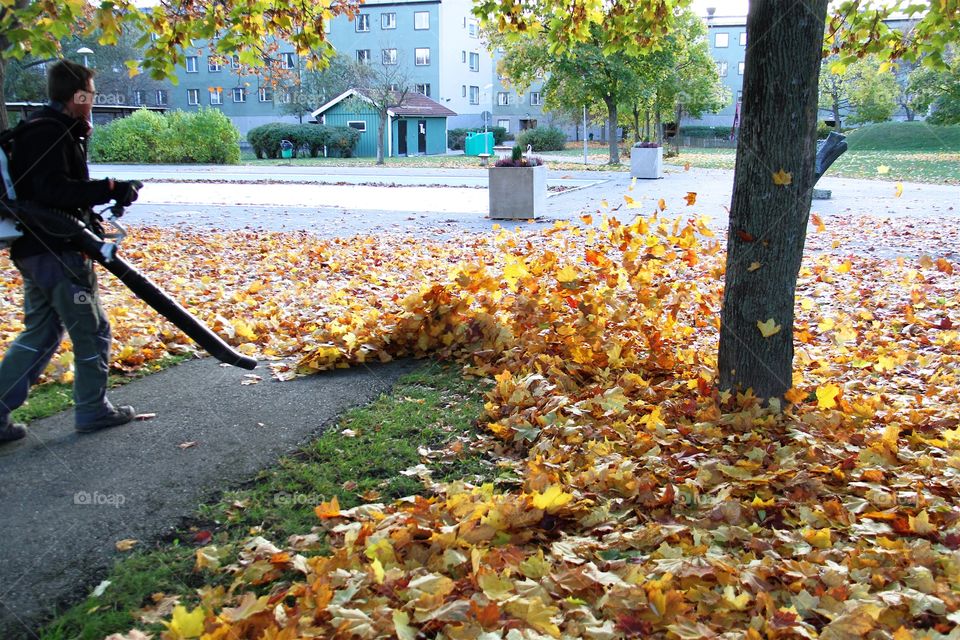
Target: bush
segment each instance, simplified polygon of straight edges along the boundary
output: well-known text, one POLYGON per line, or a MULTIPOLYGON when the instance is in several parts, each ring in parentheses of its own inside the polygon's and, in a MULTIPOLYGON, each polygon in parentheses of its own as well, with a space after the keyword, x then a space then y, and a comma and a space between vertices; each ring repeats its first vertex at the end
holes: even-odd
POLYGON ((294 145, 293 152, 294 158, 303 153, 315 157, 321 154, 325 146, 330 157, 351 157, 355 146, 360 137, 360 132, 350 127, 337 127, 313 124, 270 123, 251 129, 246 136, 258 158, 269 158, 274 159, 280 157, 281 140, 288 140, 294 145))
POLYGON ((524 148, 528 145, 532 145, 533 150, 538 151, 564 150, 567 142, 567 135, 561 130, 554 127, 539 127, 532 129, 528 129, 519 133, 516 138, 517 144, 524 148))
POLYGON ((684 137, 701 138, 729 139, 730 135, 730 127, 722 126, 710 127, 712 126, 683 126, 680 130, 680 135, 684 137))
POLYGON ((91 159, 96 162, 138 163, 160 163, 166 161, 164 150, 170 143, 169 121, 162 115, 156 112, 141 109, 134 112, 129 116, 117 119, 103 126, 98 127, 91 138, 90 149, 91 159))
POLYGON ((144 109, 138 110, 128 117, 117 119, 97 129, 91 140, 90 152, 92 160, 100 162, 143 163, 201 163, 238 164, 240 160, 239 134, 228 118, 217 109, 202 108, 196 112, 171 111, 164 115, 144 109))
POLYGON ((170 127, 171 142, 169 151, 172 162, 226 164, 239 164, 240 160, 239 133, 227 116, 217 109, 211 108, 201 108, 196 112, 173 111, 167 117, 170 127))

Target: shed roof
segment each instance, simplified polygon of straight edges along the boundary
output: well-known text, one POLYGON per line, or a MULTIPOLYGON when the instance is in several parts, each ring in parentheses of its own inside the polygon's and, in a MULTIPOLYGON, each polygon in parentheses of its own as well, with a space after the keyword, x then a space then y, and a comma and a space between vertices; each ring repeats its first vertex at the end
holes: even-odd
MULTIPOLYGON (((388 109, 388 113, 391 117, 400 116, 443 117, 458 115, 454 111, 421 94, 413 92, 407 92, 401 96, 400 94, 395 92, 392 106, 388 109)), ((357 97, 369 103, 373 103, 365 90, 353 88, 346 91, 311 113, 316 118, 348 98, 357 97)))

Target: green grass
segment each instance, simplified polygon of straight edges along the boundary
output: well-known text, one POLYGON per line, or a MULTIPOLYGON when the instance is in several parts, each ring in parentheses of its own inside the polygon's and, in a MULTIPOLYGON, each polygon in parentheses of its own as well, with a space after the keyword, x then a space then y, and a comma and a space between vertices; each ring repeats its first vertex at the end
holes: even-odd
MULTIPOLYGON (((22 406, 11 413, 11 421, 27 423, 57 414, 70 408, 74 405, 72 394, 72 384, 68 384, 52 382, 36 386, 30 389, 27 401, 22 406)), ((120 375, 111 375, 108 380, 108 387, 112 388, 123 385, 127 382, 178 364, 192 357, 191 355, 171 355, 149 364, 132 374, 120 375)))
MULTIPOLYGON (((960 184, 960 153, 867 151, 863 150, 848 150, 831 166, 826 175, 836 177, 890 180, 940 184, 960 184), (877 167, 887 167, 887 173, 881 173, 877 167)), ((688 163, 693 167, 719 169, 734 169, 736 153, 734 149, 706 149, 682 148, 679 157, 665 159, 665 163, 682 166, 688 163)))
MULTIPOLYGON (((49 624, 41 633, 42 640, 98 640, 111 633, 125 631, 136 625, 135 612, 149 604, 152 593, 181 594, 185 602, 195 602, 195 589, 205 584, 224 584, 230 578, 192 572, 198 530, 212 534, 211 544, 229 548, 249 537, 252 529, 281 547, 289 535, 307 533, 318 523, 312 507, 335 496, 344 509, 363 503, 361 493, 371 500, 386 502, 426 491, 418 479, 399 473, 422 462, 418 448, 437 450, 459 438, 471 439, 476 433, 475 420, 482 408, 482 393, 479 382, 463 379, 454 368, 431 363, 400 380, 392 392, 364 408, 353 410, 316 440, 239 487, 232 488, 207 504, 201 505, 176 533, 118 561, 106 579, 112 582, 102 596, 86 598, 49 624)), ((499 469, 467 443, 458 455, 433 459, 427 464, 436 480, 493 481, 499 469)))
POLYGON ((849 151, 890 151, 895 152, 960 153, 960 125, 939 126, 918 122, 890 122, 866 125, 846 134, 849 151))

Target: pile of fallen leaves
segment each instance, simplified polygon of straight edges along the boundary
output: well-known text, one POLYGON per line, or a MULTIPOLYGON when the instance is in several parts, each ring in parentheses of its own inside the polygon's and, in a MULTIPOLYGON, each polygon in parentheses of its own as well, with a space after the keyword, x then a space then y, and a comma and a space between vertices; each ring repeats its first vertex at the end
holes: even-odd
MULTIPOLYGON (((762 407, 754 398, 717 393, 714 376, 722 265, 721 247, 701 221, 663 221, 657 214, 625 224, 609 217, 557 224, 547 231, 470 237, 447 243, 400 238, 323 241, 304 235, 247 233, 205 237, 141 229, 130 260, 143 263, 194 312, 246 352, 276 359, 277 377, 408 355, 434 354, 462 361, 467 372, 495 379, 481 420, 521 481, 514 486, 427 483, 426 496, 341 510, 336 500, 317 506, 318 529, 282 542, 253 538, 238 550, 207 546, 197 551, 197 570, 232 575, 232 586, 203 589, 195 606, 178 605, 166 618, 164 638, 619 638, 945 638, 960 635, 960 421, 957 417, 960 334, 955 328, 959 281, 945 256, 884 260, 839 254, 836 246, 805 261, 798 290, 796 379, 785 406, 762 407), (318 554, 322 538, 333 551, 318 554)), ((184 348, 174 331, 111 287, 108 297, 124 366, 137 366, 137 355, 184 348)))

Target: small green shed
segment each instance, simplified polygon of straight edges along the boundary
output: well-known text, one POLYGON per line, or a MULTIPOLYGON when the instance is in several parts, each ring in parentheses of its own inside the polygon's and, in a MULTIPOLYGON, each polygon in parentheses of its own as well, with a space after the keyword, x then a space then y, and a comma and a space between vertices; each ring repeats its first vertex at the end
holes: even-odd
MULTIPOLYGON (((394 103, 388 110, 388 122, 385 130, 384 155, 388 157, 444 154, 447 150, 447 118, 457 113, 419 93, 408 92, 402 93, 394 92, 394 103)), ((317 121, 330 126, 349 126, 362 132, 355 151, 356 157, 375 157, 378 126, 378 115, 373 105, 374 101, 361 89, 350 89, 311 113, 317 121)))

